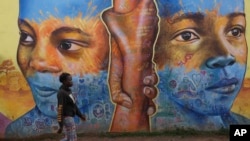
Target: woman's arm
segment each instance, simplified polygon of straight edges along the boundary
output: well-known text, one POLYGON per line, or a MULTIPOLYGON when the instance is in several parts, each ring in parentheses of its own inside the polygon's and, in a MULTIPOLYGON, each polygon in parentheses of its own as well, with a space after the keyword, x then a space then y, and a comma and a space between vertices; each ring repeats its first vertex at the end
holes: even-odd
POLYGON ((63 110, 63 104, 64 106, 63 101, 63 93, 59 90, 58 94, 57 95, 58 105, 57 112, 58 112, 57 116, 57 120, 59 124, 59 128, 58 133, 61 133, 63 128, 63 114, 62 116, 63 110))

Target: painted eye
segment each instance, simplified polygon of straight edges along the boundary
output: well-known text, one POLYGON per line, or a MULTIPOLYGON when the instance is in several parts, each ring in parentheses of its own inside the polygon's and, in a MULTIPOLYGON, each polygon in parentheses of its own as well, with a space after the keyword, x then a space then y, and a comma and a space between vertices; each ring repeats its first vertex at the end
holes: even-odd
POLYGON ((24 46, 29 46, 34 44, 34 40, 32 36, 27 33, 23 31, 21 31, 20 34, 20 40, 19 38, 20 44, 26 45, 24 46))
POLYGON ((199 39, 199 37, 194 33, 190 31, 184 31, 182 32, 177 35, 176 35, 174 39, 177 41, 185 42, 190 41, 197 39, 199 39))
POLYGON ((76 42, 78 41, 70 41, 66 40, 68 41, 61 41, 58 47, 59 49, 69 51, 76 51, 80 49, 81 49, 81 45, 78 43, 76 42))
POLYGON ((65 50, 69 50, 71 48, 72 44, 69 42, 63 41, 65 42, 61 42, 59 46, 59 48, 65 50))
POLYGON ((229 36, 236 37, 240 37, 241 36, 243 32, 242 29, 238 28, 234 28, 230 30, 227 34, 229 36))

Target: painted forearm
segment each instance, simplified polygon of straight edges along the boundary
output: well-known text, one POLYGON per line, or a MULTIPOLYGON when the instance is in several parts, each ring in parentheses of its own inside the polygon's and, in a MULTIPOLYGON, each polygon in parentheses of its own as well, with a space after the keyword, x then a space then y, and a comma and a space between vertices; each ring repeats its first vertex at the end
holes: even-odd
MULTIPOLYGON (((116 64, 114 60, 111 57, 111 67, 117 65, 121 68, 122 68, 121 80, 117 79, 120 82, 122 90, 125 93, 131 98, 133 103, 132 108, 128 109, 120 105, 116 105, 116 109, 114 115, 113 121, 110 130, 115 132, 124 131, 149 131, 149 117, 147 114, 147 109, 149 105, 149 101, 148 100, 143 93, 143 78, 148 75, 152 75, 152 60, 154 49, 154 44, 158 30, 157 24, 158 22, 158 18, 156 14, 156 8, 148 5, 153 5, 153 1, 147 1, 147 4, 142 4, 138 6, 140 8, 136 8, 128 14, 121 14, 120 12, 116 13, 111 10, 105 13, 104 14, 104 20, 107 26, 119 49, 120 53, 120 63, 116 64)), ((110 82, 111 88, 115 83, 110 82)), ((115 76, 113 73, 111 68, 111 74, 115 76)), ((119 58, 119 56, 115 58, 119 58)))

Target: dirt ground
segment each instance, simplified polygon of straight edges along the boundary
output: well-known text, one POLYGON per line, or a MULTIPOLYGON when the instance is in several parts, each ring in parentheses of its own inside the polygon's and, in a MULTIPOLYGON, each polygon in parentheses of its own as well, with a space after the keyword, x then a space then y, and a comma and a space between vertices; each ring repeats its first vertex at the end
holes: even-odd
MULTIPOLYGON (((79 141, 229 141, 229 138, 225 136, 209 137, 194 137, 188 136, 190 137, 173 136, 172 137, 168 136, 156 136, 154 137, 117 137, 113 138, 107 137, 81 137, 80 136, 79 141)), ((48 139, 47 141, 49 141, 48 139)))
MULTIPOLYGON (((80 135, 82 136, 78 136, 78 141, 229 141, 229 137, 225 135, 216 135, 210 136, 212 135, 205 136, 207 135, 197 136, 198 135, 192 136, 193 135, 185 136, 167 136, 163 135, 157 136, 118 136, 114 137, 110 136, 86 136, 80 135)), ((58 141, 63 138, 62 135, 51 135, 49 136, 44 136, 39 138, 23 139, 16 140, 14 139, 10 140, 4 139, 0 139, 0 141, 58 141)))
MULTIPOLYGON (((78 137, 78 141, 229 141, 229 137, 225 135, 200 135, 202 136, 197 135, 191 136, 193 135, 183 136, 176 135, 174 136, 165 135, 151 136, 109 136, 93 136, 85 135, 87 136, 81 135, 79 136, 78 137)), ((37 138, 22 139, 16 140, 8 140, 0 139, 0 141, 58 141, 63 138, 63 135, 48 135, 50 136, 45 136, 37 138)))
MULTIPOLYGON (((77 135, 78 137, 78 141, 229 141, 229 134, 228 130, 210 131, 204 131, 188 130, 182 130, 180 129, 175 131, 157 132, 153 132, 147 133, 149 132, 123 133, 109 133, 111 132, 103 133, 81 133, 77 135)), ((27 138, 19 139, 1 139, 0 137, 0 141, 59 141, 64 138, 64 134, 50 133, 48 134, 44 134, 40 136, 36 136, 27 138)))
MULTIPOLYGON (((111 137, 92 137, 86 136, 88 137, 78 137, 78 141, 229 141, 229 137, 223 136, 213 136, 215 137, 203 136, 199 137, 195 136, 195 137, 190 136, 186 137, 178 136, 163 136, 145 137, 111 137)), ((45 139, 41 141, 58 141, 61 139, 59 138, 57 139, 45 139)))

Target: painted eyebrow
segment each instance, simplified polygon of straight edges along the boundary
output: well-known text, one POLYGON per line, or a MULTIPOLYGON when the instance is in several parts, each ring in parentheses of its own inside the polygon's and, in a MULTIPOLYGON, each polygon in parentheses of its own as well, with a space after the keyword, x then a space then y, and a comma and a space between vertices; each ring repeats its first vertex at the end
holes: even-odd
MULTIPOLYGON (((200 13, 185 13, 187 14, 183 14, 179 16, 172 21, 172 23, 175 23, 180 21, 184 19, 192 19, 194 22, 199 23, 199 21, 203 20, 205 16, 204 14, 200 13)), ((236 17, 239 16, 244 16, 245 18, 245 13, 237 12, 233 13, 229 13, 231 14, 227 15, 227 18, 231 19, 236 17)))
POLYGON ((187 13, 183 14, 173 19, 172 23, 176 23, 184 19, 190 19, 194 21, 195 23, 199 23, 200 21, 204 19, 205 15, 201 13, 187 13))
POLYGON ((227 16, 229 19, 235 18, 236 17, 241 16, 245 17, 245 13, 237 12, 239 13, 235 12, 237 13, 232 13, 227 16))
POLYGON ((29 27, 32 28, 29 24, 28 22, 27 22, 23 19, 18 19, 18 25, 24 25, 29 27))
POLYGON ((81 29, 72 27, 61 27, 52 32, 53 37, 54 36, 66 33, 66 34, 69 33, 76 33, 80 34, 84 36, 91 36, 87 33, 82 31, 81 29))
MULTIPOLYGON (((227 18, 230 20, 228 21, 232 21, 234 18, 239 17, 244 17, 245 19, 245 13, 237 12, 233 13, 232 13, 228 15, 227 14, 227 18)), ((226 26, 228 28, 232 26, 232 23, 228 22, 226 26)), ((247 30, 245 28, 244 26, 244 30, 247 30)), ((242 24, 241 26, 243 26, 242 24)))
POLYGON ((23 25, 27 27, 31 30, 32 30, 33 34, 36 35, 34 34, 35 32, 33 28, 28 22, 23 19, 18 19, 18 23, 19 29, 21 25, 23 25))

